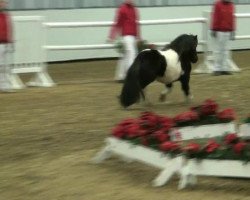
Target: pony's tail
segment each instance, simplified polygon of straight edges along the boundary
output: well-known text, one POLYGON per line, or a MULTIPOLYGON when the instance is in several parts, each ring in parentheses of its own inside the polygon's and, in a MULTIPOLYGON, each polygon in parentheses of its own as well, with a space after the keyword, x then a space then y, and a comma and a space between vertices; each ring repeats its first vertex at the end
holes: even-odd
POLYGON ((123 85, 120 97, 120 102, 123 107, 127 107, 135 103, 140 99, 140 96, 141 94, 144 99, 144 94, 139 81, 139 74, 140 68, 139 70, 140 64, 140 62, 139 55, 134 61, 130 68, 129 69, 123 85))

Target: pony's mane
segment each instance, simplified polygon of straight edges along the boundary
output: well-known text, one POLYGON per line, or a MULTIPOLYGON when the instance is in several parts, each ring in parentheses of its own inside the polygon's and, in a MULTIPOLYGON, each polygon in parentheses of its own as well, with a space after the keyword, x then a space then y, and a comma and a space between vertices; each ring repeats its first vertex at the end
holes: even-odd
POLYGON ((177 52, 179 56, 184 52, 190 49, 190 46, 195 45, 195 40, 193 39, 197 36, 185 34, 183 34, 179 36, 175 39, 169 44, 165 46, 162 50, 165 51, 169 49, 172 49, 177 52))

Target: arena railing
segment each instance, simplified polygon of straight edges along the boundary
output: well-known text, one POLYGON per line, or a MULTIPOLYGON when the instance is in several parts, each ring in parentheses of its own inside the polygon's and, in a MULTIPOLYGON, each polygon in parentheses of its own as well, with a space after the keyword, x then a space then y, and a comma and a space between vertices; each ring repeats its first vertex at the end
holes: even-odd
POLYGON ((26 86, 20 78, 18 74, 29 73, 33 73, 32 79, 27 84, 31 86, 50 87, 55 85, 55 84, 49 75, 47 71, 47 51, 44 47, 46 46, 47 39, 46 38, 46 28, 43 24, 45 18, 41 16, 13 16, 13 22, 15 31, 14 32, 14 43, 12 44, 6 45, 6 57, 4 63, 6 70, 8 79, 13 90, 14 89, 21 89, 26 86), (31 26, 33 31, 26 31, 31 30, 31 26))
MULTIPOLYGON (((113 22, 107 22, 109 21, 105 22, 53 22, 45 23, 45 25, 49 28, 70 28, 89 27, 108 27, 113 25, 113 22)), ((204 23, 206 19, 204 18, 181 18, 179 19, 171 19, 151 20, 144 20, 140 21, 140 25, 156 25, 173 24, 177 24, 198 23, 204 23)), ((98 49, 112 49, 116 48, 116 44, 97 44, 93 45, 52 45, 46 46, 46 49, 51 50, 72 50, 77 49, 77 50, 98 49)), ((153 43, 157 46, 163 46, 169 43, 170 42, 160 42, 156 43, 153 43)), ((207 41, 201 40, 199 42, 200 45, 204 45, 207 41)))
MULTIPOLYGON (((211 49, 209 41, 209 22, 210 12, 204 11, 203 13, 203 17, 191 18, 170 19, 148 20, 144 20, 140 21, 140 25, 158 25, 177 24, 198 23, 202 23, 202 36, 199 41, 199 45, 201 45, 202 52, 204 53, 204 62, 198 66, 196 70, 193 71, 196 73, 211 73, 213 70, 213 63, 214 57, 209 49, 211 49)), ((44 23, 49 28, 65 28, 92 27, 105 27, 110 26, 114 23, 109 21, 107 22, 56 22, 44 23)), ((46 50, 80 50, 101 49, 112 49, 116 48, 116 44, 95 44, 93 45, 52 45, 46 46, 46 50)), ((231 71, 238 72, 240 71, 239 67, 235 64, 230 55, 228 62, 231 68, 231 71)), ((250 39, 250 35, 238 35, 240 36, 235 36, 235 40, 243 40, 250 39)), ((237 13, 236 16, 238 18, 250 18, 250 13, 237 13)), ((164 46, 170 42, 156 42, 155 45, 159 47, 164 46)))
MULTIPOLYGON (((116 44, 104 44, 82 45, 47 45, 46 31, 50 28, 63 28, 68 27, 68 28, 91 27, 107 27, 112 25, 114 23, 109 21, 105 22, 44 22, 44 18, 39 16, 14 16, 14 22, 18 24, 22 23, 23 27, 19 30, 27 30, 26 23, 21 22, 31 21, 40 33, 34 34, 35 29, 33 27, 32 36, 25 41, 19 38, 18 34, 16 35, 15 50, 9 63, 12 67, 10 71, 10 78, 15 88, 23 88, 24 86, 18 76, 19 73, 36 73, 36 76, 30 84, 37 86, 49 87, 54 85, 54 83, 47 72, 47 51, 66 50, 77 50, 100 49, 112 49, 116 48, 116 44), (29 57, 25 60, 23 60, 23 49, 30 50, 29 57), (40 38, 34 38, 33 35, 38 35, 40 38), (27 49, 28 42, 31 47, 27 49), (30 42, 31 37, 34 39, 30 42), (38 49, 35 52, 34 49, 38 49)), ((150 20, 143 20, 139 23, 144 26, 149 25, 179 24, 196 23, 202 24, 202 36, 199 42, 204 53, 204 62, 200 65, 197 68, 194 72, 199 73, 209 73, 212 71, 213 65, 212 67, 213 57, 209 49, 209 12, 204 12, 203 17, 193 18, 168 19, 150 20)), ((234 40, 243 40, 250 39, 250 35, 237 35, 234 40)), ((250 13, 237 13, 236 18, 250 18, 250 13)), ((241 71, 230 58, 229 63, 232 67, 232 71, 241 71)), ((168 42, 156 42, 155 45, 160 47, 170 43, 168 42)))

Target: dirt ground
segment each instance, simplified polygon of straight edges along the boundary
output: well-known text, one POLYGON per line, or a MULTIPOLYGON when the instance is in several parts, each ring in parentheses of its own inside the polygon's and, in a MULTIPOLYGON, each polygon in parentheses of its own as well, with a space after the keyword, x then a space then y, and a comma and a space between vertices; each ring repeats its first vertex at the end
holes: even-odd
POLYGON ((29 88, 13 93, 0 93, 0 200, 133 200, 183 200, 187 199, 198 200, 250 200, 250 179, 211 178, 199 177, 198 184, 195 188, 191 188, 180 191, 177 190, 178 178, 174 177, 167 186, 153 189, 151 182, 160 170, 135 162, 130 164, 124 163, 118 158, 114 157, 97 166, 90 163, 91 158, 103 147, 105 138, 109 135, 113 126, 121 120, 128 117, 137 117, 142 110, 151 110, 157 113, 171 116, 186 110, 192 105, 196 105, 208 98, 213 98, 220 104, 221 108, 231 107, 235 109, 240 120, 250 112, 250 51, 233 52, 234 59, 243 72, 228 76, 192 75, 191 80, 191 87, 194 97, 194 102, 188 105, 183 103, 184 99, 179 84, 175 84, 174 89, 168 98, 172 103, 165 105, 159 104, 157 100, 159 93, 164 86, 159 83, 154 83, 148 88, 148 93, 154 104, 152 107, 127 110, 122 109, 118 103, 117 98, 122 85, 114 82, 113 77, 116 61, 98 61, 55 64, 49 65, 49 72, 51 76, 58 85, 52 88, 29 88))

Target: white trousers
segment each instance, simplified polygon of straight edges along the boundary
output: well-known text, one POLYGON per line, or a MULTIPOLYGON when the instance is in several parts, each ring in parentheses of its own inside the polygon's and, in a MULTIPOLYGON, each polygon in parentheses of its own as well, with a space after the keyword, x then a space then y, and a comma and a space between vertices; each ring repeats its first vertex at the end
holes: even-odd
POLYGON ((230 34, 232 33, 228 32, 217 32, 216 39, 215 37, 214 44, 214 57, 215 61, 214 66, 214 71, 230 71, 230 66, 228 65, 229 55, 230 57, 229 53, 230 49, 229 50, 230 34))
POLYGON ((127 72, 129 68, 133 62, 137 54, 137 49, 136 40, 135 36, 127 35, 129 36, 123 36, 122 41, 125 51, 121 58, 119 60, 116 69, 115 76, 115 80, 124 80, 126 76, 127 72))
POLYGON ((11 88, 9 79, 8 78, 8 74, 7 57, 7 45, 5 44, 0 44, 0 91, 3 90, 9 90, 11 88))

